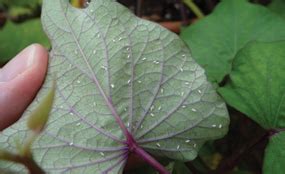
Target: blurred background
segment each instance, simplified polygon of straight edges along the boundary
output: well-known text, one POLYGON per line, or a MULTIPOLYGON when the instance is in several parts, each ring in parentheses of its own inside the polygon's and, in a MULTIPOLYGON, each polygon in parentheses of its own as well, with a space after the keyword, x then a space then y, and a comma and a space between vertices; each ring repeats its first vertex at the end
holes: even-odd
MULTIPOLYGON (((4 64, 19 51, 28 45, 35 42, 43 44, 44 46, 49 47, 49 43, 41 28, 40 19, 39 19, 41 12, 41 0, 0 0, 0 66, 4 64)), ((197 19, 197 15, 188 8, 187 3, 183 3, 183 0, 117 0, 121 3, 126 6, 138 16, 150 20, 157 22, 169 29, 177 33, 179 33, 181 26, 187 26, 197 19)), ((194 2, 202 12, 205 15, 211 13, 214 8, 219 1, 220 0, 195 0, 194 2)), ((84 7, 85 0, 70 0, 73 5, 77 7, 84 7)), ((270 0, 254 0, 254 2, 266 5, 272 1, 270 0)), ((192 2, 192 0, 187 0, 188 2, 192 2)))
MULTIPOLYGON (((265 131, 256 124, 241 113, 229 107, 231 115, 231 121, 230 130, 227 136, 219 140, 207 143, 200 152, 199 157, 193 161, 187 163, 187 167, 194 173, 210 173, 207 171, 214 171, 219 168, 221 163, 229 163, 222 166, 236 169, 236 173, 250 174, 251 173, 257 174, 262 172, 263 155, 266 142, 261 142, 258 146, 254 146, 254 149, 245 146, 246 142, 252 141, 254 144, 257 135, 262 135, 265 131), (250 149, 249 153, 244 149, 250 149), (240 156, 231 156, 235 154, 240 156), (223 159, 229 159, 227 162, 223 159), (243 153, 247 155, 239 155, 243 153), (236 152, 238 150, 241 152, 236 152), (237 166, 232 166, 238 164, 237 166)), ((42 29, 40 20, 41 8, 41 0, 0 0, 0 67, 4 65, 21 50, 32 43, 39 43, 50 49, 50 44, 42 29)), ((133 13, 142 18, 157 22, 170 30, 179 34, 181 28, 191 25, 201 18, 211 13, 220 0, 117 0, 121 3, 129 8, 133 13)), ((285 8, 285 0, 252 0, 251 2, 266 6, 285 17, 284 6, 285 8)), ((72 5, 79 8, 83 8, 86 4, 85 0, 71 0, 72 5)))

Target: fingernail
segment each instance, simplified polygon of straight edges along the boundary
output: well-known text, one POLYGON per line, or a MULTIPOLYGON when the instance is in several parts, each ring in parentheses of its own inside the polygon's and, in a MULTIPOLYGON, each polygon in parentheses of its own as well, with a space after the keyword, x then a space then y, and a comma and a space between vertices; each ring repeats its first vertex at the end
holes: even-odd
POLYGON ((36 58, 35 53, 36 49, 35 45, 32 45, 27 48, 29 53, 28 59, 26 64, 26 68, 28 68, 33 65, 35 61, 35 56, 36 58))
POLYGON ((35 54, 36 50, 36 46, 34 45, 30 45, 30 46, 26 48, 22 51, 16 56, 7 64, 1 69, 0 74, 0 82, 7 82, 12 80, 19 75, 23 73, 33 66, 35 63, 35 58, 36 58, 35 54))

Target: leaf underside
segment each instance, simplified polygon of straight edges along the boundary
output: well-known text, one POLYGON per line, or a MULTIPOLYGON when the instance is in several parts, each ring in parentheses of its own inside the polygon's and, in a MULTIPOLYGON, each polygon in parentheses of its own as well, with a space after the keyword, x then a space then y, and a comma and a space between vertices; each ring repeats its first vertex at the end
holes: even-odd
MULTIPOLYGON (((92 1, 86 9, 77 9, 71 6, 67 0, 43 0, 42 24, 51 41, 52 45, 48 75, 45 83, 37 98, 25 114, 27 116, 51 85, 54 73, 57 77, 56 97, 47 128, 43 134, 35 143, 33 149, 36 161, 48 172, 53 173, 121 173, 128 157, 129 152, 124 127, 132 135, 138 145, 153 155, 181 161, 191 160, 195 158, 200 147, 206 140, 220 138, 227 132, 229 121, 228 114, 224 103, 207 80, 203 70, 192 58, 188 49, 176 35, 153 23, 137 18, 126 8, 111 0, 100 0, 92 1)), ((0 134, 0 147, 15 150, 15 139, 22 139, 26 134, 26 129, 24 125, 26 118, 25 116, 18 123, 0 134)), ((21 170, 21 166, 0 162, 0 168, 7 169, 21 170)))
POLYGON ((221 82, 227 74, 228 76, 232 69, 232 63, 238 51, 244 47, 248 43, 252 41, 262 41, 267 42, 283 40, 285 39, 285 23, 283 19, 266 8, 259 5, 255 5, 250 3, 245 0, 225 0, 218 5, 213 13, 182 31, 181 38, 188 44, 192 51, 193 56, 198 63, 206 70, 206 74, 210 81, 217 82, 221 82))

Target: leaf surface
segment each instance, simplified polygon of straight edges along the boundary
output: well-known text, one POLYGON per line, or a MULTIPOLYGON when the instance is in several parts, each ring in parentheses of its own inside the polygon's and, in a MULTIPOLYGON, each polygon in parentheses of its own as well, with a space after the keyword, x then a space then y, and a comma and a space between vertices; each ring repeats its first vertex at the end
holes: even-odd
POLYGON ((284 173, 285 167, 284 165, 285 161, 285 149, 284 151, 285 143, 285 132, 281 132, 276 135, 272 136, 266 148, 265 152, 265 156, 263 170, 264 174, 269 174, 273 173, 276 174, 280 174, 284 173))
POLYGON ((268 7, 269 7, 270 11, 271 10, 285 19, 285 0, 273 0, 268 7))
MULTIPOLYGON (((138 145, 153 155, 166 157, 175 160, 191 160, 195 158, 200 147, 206 140, 222 137, 226 133, 229 123, 228 114, 224 103, 207 80, 203 70, 192 58, 186 45, 174 34, 156 24, 137 18, 126 8, 111 0, 100 0, 92 1, 87 9, 78 9, 71 6, 67 0, 44 0, 42 20, 45 30, 52 42, 52 47, 49 71, 46 82, 37 99, 40 100, 43 93, 51 84, 53 74, 57 74, 57 82, 56 97, 47 128, 43 135, 34 145, 34 150, 36 159, 46 171, 53 173, 121 173, 129 153, 129 148, 126 143, 130 133, 138 145)), ((0 139, 6 148, 13 148, 7 139, 11 140, 15 137, 25 135, 21 125, 25 116, 20 123, 4 131, 0 139)), ((9 164, 1 164, 7 168, 9 168, 9 164)), ((33 109, 36 102, 29 110, 33 109)))
POLYGON ((56 82, 54 80, 52 87, 45 97, 43 97, 41 102, 39 103, 37 107, 31 114, 27 122, 27 127, 31 130, 37 132, 41 132, 44 128, 48 120, 50 111, 51 111, 54 99, 55 91, 55 86, 56 82))
POLYGON ((230 81, 226 86, 219 89, 220 94, 224 97, 228 104, 234 107, 254 120, 266 129, 284 128, 285 124, 285 48, 285 41, 279 41, 281 42, 265 43, 255 42, 251 43, 239 52, 233 64, 233 70, 230 76, 230 81))
POLYGON ((16 54, 29 45, 33 43, 39 43, 45 46, 45 47, 49 47, 49 43, 48 39, 45 35, 41 27, 41 24, 39 19, 34 19, 36 20, 31 20, 21 24, 15 24, 11 22, 8 22, 0 32, 1 43, 0 46, 0 65, 7 62, 9 60, 16 55, 16 54))
MULTIPOLYGON (((219 89, 220 94, 222 95, 229 105, 244 113, 266 129, 284 130, 285 126, 285 48, 285 41, 280 41, 278 42, 266 43, 256 42, 248 44, 247 46, 238 53, 233 64, 233 70, 230 76, 230 81, 226 86, 219 89)), ((265 154, 264 169, 264 173, 279 173, 284 171, 285 150, 284 147, 284 132, 281 132, 276 135, 270 137, 270 141, 265 154)))
POLYGON ((285 40, 285 21, 266 8, 258 5, 251 4, 245 0, 225 0, 220 3, 212 14, 187 28, 182 32, 181 36, 186 42, 192 50, 193 56, 198 63, 204 68, 210 81, 217 82, 221 82, 225 76, 231 72, 233 60, 239 50, 251 41, 264 41, 268 42, 272 41, 285 40))

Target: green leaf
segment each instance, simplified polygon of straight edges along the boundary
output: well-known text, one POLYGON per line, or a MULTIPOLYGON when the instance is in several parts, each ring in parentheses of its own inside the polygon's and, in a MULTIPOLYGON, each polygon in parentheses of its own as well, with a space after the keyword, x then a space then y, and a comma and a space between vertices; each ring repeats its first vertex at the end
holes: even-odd
POLYGON ((13 7, 17 6, 20 7, 18 6, 27 7, 33 7, 41 3, 42 0, 1 0, 0 4, 3 4, 9 7, 13 7))
POLYGON ((220 3, 212 14, 183 30, 181 36, 186 42, 192 50, 193 56, 200 65, 205 68, 209 80, 216 82, 221 82, 224 77, 231 72, 232 66, 232 62, 238 51, 245 46, 248 42, 257 40, 258 41, 270 41, 285 40, 285 24, 284 20, 276 15, 266 8, 258 5, 251 4, 245 0, 225 0, 220 3))
POLYGON ((20 51, 29 45, 33 43, 39 43, 47 47, 49 46, 49 42, 43 31, 39 20, 35 19, 21 24, 14 24, 10 22, 9 21, 1 31, 0 29, 0 36, 1 40, 0 49, 0 64, 7 62, 10 59, 16 55, 20 51))
POLYGON ((285 144, 285 132, 281 132, 271 137, 269 143, 266 148, 265 152, 265 156, 263 170, 264 174, 283 174, 285 170, 285 165, 284 167, 285 161, 285 148, 284 150, 285 144))
POLYGON ((14 18, 18 17, 19 16, 28 15, 32 15, 32 13, 33 13, 31 9, 23 7, 19 7, 18 6, 11 8, 9 11, 9 17, 14 18))
MULTIPOLYGON (((285 55, 285 41, 268 43, 254 42, 249 44, 238 53, 233 64, 233 70, 230 76, 230 82, 224 87, 219 89, 220 94, 224 97, 228 104, 247 115, 266 129, 283 129, 285 126, 285 61, 284 63, 285 55)), ((267 148, 265 156, 264 173, 282 173, 284 170, 285 151, 284 150, 284 133, 280 133, 270 138, 270 142, 267 148)))
POLYGON ((273 0, 273 2, 268 6, 270 10, 271 10, 279 15, 285 19, 285 0, 273 0))
POLYGON ((53 100, 54 102, 55 88, 55 82, 53 82, 53 85, 49 92, 44 96, 42 100, 38 105, 36 109, 32 112, 28 119, 27 124, 28 128, 33 131, 36 132, 41 132, 44 128, 48 120, 50 112, 52 108, 53 100))
POLYGON ((220 94, 222 95, 229 105, 244 113, 266 129, 281 128, 285 128, 285 50, 285 41, 280 41, 281 42, 263 43, 255 42, 248 45, 238 53, 233 64, 233 70, 230 76, 230 82, 224 87, 219 89, 220 94))
POLYGON ((173 171, 172 174, 192 174, 192 173, 184 163, 180 162, 175 162, 173 167, 173 171))
MULTIPOLYGON (((48 125, 42 136, 34 145, 34 152, 36 160, 47 171, 53 173, 67 172, 80 173, 122 173, 123 168, 132 149, 128 145, 130 138, 134 139, 138 145, 152 155, 162 156, 174 160, 191 160, 195 158, 199 149, 207 140, 221 137, 227 132, 229 120, 225 104, 218 95, 210 83, 206 81, 204 70, 192 59, 188 47, 181 41, 179 37, 158 25, 136 17, 126 8, 112 0, 100 0, 92 1, 87 9, 78 9, 71 6, 68 0, 44 0, 43 6, 42 20, 45 30, 52 42, 52 48, 48 75, 43 88, 37 99, 39 102, 44 92, 50 85, 52 78, 52 74, 57 73, 57 87, 55 101, 48 125)), ((21 123, 25 117, 20 122, 11 128, 4 131, 1 137, 0 142, 15 137, 24 135, 21 123)), ((2 147, 13 149, 10 143, 1 143, 2 147)), ((38 104, 36 100, 29 111, 38 104)))

